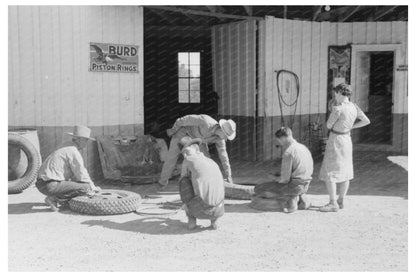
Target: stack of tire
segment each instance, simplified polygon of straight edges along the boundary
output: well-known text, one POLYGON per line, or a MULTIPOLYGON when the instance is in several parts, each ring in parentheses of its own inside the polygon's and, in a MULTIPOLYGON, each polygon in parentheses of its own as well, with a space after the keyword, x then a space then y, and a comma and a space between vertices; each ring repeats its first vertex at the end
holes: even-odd
MULTIPOLYGON (((20 193, 36 181, 39 169, 41 165, 41 156, 39 151, 33 143, 20 132, 9 132, 8 137, 9 154, 8 165, 8 193, 11 194, 20 193)), ((37 139, 37 132, 36 137, 37 139)))

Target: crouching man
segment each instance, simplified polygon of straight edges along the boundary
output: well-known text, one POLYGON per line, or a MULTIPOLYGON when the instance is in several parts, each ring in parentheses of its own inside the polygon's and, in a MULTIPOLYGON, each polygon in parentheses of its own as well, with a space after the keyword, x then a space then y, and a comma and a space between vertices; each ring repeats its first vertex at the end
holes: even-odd
POLYGON ((44 202, 49 205, 53 211, 58 211, 58 204, 64 204, 73 197, 89 194, 93 194, 100 191, 100 188, 94 185, 84 165, 80 151, 86 147, 89 140, 96 140, 90 137, 91 130, 84 126, 74 126, 74 133, 68 133, 72 138, 72 140, 64 143, 61 147, 49 155, 40 168, 37 181, 36 186, 41 193, 47 196, 44 202))
POLYGON ((295 211, 298 209, 307 209, 310 207, 310 203, 307 198, 306 195, 313 173, 313 161, 312 156, 308 148, 302 144, 299 143, 293 138, 291 129, 287 127, 283 127, 275 133, 276 141, 283 149, 281 169, 280 176, 269 175, 269 178, 273 180, 273 182, 264 183, 256 186, 254 191, 256 196, 266 198, 276 199, 283 202, 285 207, 285 211, 290 213, 295 211), (299 207, 298 204, 298 197, 299 199, 299 207))
POLYGON ((200 151, 199 146, 202 140, 198 138, 194 139, 188 137, 183 137, 179 143, 179 148, 184 157, 180 182, 180 195, 181 199, 184 203, 185 210, 188 218, 188 228, 192 229, 196 228, 196 219, 207 219, 211 220, 211 227, 217 230, 217 221, 224 213, 224 183, 221 171, 218 165, 211 159, 207 157, 200 151))

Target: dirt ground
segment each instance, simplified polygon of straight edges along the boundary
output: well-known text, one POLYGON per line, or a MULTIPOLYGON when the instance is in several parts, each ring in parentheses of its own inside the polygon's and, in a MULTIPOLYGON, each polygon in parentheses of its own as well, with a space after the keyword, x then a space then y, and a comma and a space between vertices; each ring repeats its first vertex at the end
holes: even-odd
MULTIPOLYGON (((407 156, 389 156, 378 153, 357 153, 354 157, 355 178, 351 185, 350 194, 345 203, 346 208, 337 213, 321 213, 314 209, 287 214, 278 212, 260 212, 249 207, 249 201, 239 200, 226 200, 226 213, 220 222, 220 228, 215 231, 206 228, 209 224, 207 220, 197 221, 202 227, 194 231, 186 230, 186 217, 183 209, 170 216, 145 216, 134 213, 114 216, 89 216, 76 214, 69 211, 51 212, 43 201, 45 197, 32 187, 17 195, 9 195, 8 229, 9 233, 9 271, 407 271, 408 233, 407 156)), ((143 206, 164 202, 178 202, 177 185, 171 184, 169 190, 158 194, 152 186, 125 186, 121 188, 139 192, 145 199, 143 206)), ((278 168, 276 163, 238 163, 232 163, 235 177, 257 176, 261 178, 278 168)), ((316 178, 321 163, 316 163, 314 177, 309 193, 314 206, 326 205, 327 199, 325 185, 316 178)), ((115 187, 104 181, 102 188, 115 187)))

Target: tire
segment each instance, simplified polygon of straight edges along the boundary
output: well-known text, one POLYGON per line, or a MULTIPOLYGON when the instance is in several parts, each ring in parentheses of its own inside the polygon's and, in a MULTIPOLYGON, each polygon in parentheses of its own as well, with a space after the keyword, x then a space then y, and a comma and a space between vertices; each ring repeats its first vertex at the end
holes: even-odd
POLYGON ((13 134, 9 133, 8 136, 8 143, 20 147, 22 151, 26 154, 28 161, 27 169, 23 175, 19 178, 15 180, 10 180, 8 183, 8 193, 10 194, 19 193, 29 187, 32 183, 36 181, 39 169, 41 165, 40 155, 38 151, 32 143, 27 139, 17 134, 13 134))
POLYGON ((285 207, 287 201, 280 201, 276 199, 271 199, 254 196, 250 205, 251 208, 264 211, 282 211, 285 207))
POLYGON ((72 211, 84 214, 97 215, 112 215, 129 213, 137 210, 138 209, 142 199, 140 195, 133 192, 121 190, 103 190, 99 193, 98 193, 91 197, 87 196, 80 196, 73 198, 69 201, 69 207, 72 211))
POLYGON ((225 197, 230 199, 249 200, 253 197, 254 193, 254 185, 245 185, 233 184, 226 182, 224 182, 225 192, 225 197))

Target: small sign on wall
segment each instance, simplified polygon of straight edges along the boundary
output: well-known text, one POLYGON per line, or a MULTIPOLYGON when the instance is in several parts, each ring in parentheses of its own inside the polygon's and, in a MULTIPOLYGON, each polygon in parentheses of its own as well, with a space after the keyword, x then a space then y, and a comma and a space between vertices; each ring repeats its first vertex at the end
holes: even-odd
POLYGON ((90 42, 90 64, 89 71, 96 72, 109 72, 132 73, 139 73, 138 64, 139 63, 138 56, 138 46, 130 45, 115 44, 105 43, 98 43, 90 42))

